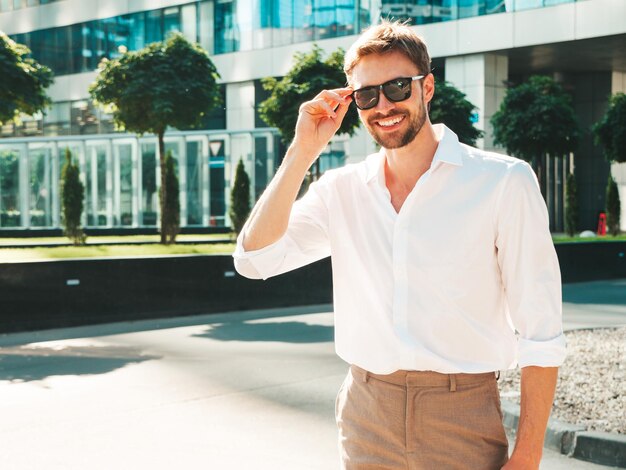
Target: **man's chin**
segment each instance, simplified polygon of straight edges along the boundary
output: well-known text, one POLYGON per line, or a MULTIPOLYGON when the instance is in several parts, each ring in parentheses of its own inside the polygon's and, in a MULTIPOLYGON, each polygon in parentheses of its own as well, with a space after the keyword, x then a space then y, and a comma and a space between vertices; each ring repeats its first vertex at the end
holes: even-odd
POLYGON ((374 140, 382 147, 389 150, 401 148, 406 146, 410 144, 415 138, 417 134, 413 135, 410 139, 406 134, 402 135, 388 135, 382 136, 376 133, 370 133, 374 140))
POLYGON ((400 148, 404 146, 402 141, 399 139, 392 139, 388 138, 382 139, 377 136, 374 136, 374 140, 382 147, 386 149, 395 149, 400 148))
POLYGON ((382 147, 390 150, 404 147, 412 143, 420 132, 425 122, 425 117, 419 122, 413 122, 404 133, 397 133, 397 131, 391 134, 385 134, 381 135, 380 133, 376 132, 375 128, 368 128, 368 130, 373 139, 382 147))

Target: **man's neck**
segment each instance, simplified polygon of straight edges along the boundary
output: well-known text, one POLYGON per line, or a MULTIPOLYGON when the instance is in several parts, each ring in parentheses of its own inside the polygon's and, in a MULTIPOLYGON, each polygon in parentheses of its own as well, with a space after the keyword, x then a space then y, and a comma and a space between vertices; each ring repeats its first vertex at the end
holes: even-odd
POLYGON ((385 149, 386 160, 385 165, 385 174, 386 184, 388 188, 392 193, 399 190, 408 194, 413 188, 421 176, 429 169, 439 142, 431 123, 427 120, 418 134, 412 142, 406 146, 395 149, 385 149))

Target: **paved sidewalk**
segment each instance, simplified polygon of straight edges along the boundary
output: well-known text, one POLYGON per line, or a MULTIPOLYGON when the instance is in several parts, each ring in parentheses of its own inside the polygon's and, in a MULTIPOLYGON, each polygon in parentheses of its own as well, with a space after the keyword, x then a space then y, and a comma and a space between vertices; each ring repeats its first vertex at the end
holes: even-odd
MULTIPOLYGON (((325 307, 211 315, 166 320, 115 324, 0 336, 0 466, 3 470, 78 469, 230 469, 287 470, 337 468, 336 431, 334 421, 334 398, 348 366, 336 357, 332 342, 332 314, 325 307)), ((626 281, 578 284, 572 289, 574 300, 565 304, 565 323, 570 327, 626 324, 626 302, 621 297, 626 281)), ((547 450, 541 468, 548 470, 575 470, 608 468, 566 458, 547 450)))

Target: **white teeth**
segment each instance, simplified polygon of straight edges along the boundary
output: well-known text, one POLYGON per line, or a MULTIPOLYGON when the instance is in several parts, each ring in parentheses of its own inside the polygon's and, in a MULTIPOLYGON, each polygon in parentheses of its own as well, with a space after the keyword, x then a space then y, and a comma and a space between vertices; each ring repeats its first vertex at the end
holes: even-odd
POLYGON ((394 125, 400 122, 403 118, 401 116, 385 121, 379 121, 378 123, 380 126, 387 127, 394 125))

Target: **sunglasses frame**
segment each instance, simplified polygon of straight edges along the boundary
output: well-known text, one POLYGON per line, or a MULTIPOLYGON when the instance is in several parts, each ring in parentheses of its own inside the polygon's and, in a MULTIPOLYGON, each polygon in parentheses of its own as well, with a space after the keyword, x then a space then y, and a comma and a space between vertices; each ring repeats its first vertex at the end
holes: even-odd
POLYGON ((384 87, 390 84, 395 81, 400 80, 410 80, 410 83, 417 80, 423 79, 427 75, 415 75, 417 76, 405 77, 397 77, 384 83, 379 85, 367 86, 353 91, 351 95, 353 101, 358 109, 363 110, 368 110, 376 107, 379 101, 381 91, 387 99, 392 102, 401 102, 406 100, 410 98, 412 93, 412 87, 410 88, 407 96, 399 100, 395 100, 389 97, 385 91, 384 87), (355 97, 355 93, 365 90, 369 90, 374 88, 377 92, 376 97, 372 105, 364 108, 358 105, 355 97))

